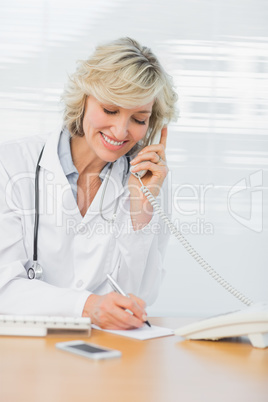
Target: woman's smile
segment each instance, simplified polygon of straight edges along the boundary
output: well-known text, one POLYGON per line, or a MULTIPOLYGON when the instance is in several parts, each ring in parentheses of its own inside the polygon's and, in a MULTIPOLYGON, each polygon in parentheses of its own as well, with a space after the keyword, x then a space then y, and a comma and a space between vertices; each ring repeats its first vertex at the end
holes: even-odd
POLYGON ((122 148, 128 141, 117 141, 114 139, 113 139, 102 132, 100 131, 102 141, 105 147, 106 147, 111 150, 117 150, 122 148))

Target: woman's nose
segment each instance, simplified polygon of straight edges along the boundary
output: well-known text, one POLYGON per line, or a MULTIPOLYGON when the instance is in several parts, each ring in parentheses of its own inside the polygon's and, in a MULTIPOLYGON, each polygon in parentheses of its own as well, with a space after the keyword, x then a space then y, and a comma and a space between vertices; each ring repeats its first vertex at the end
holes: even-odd
POLYGON ((128 136, 129 132, 129 121, 125 119, 118 119, 118 120, 113 126, 111 129, 111 131, 114 136, 118 141, 122 141, 128 136))

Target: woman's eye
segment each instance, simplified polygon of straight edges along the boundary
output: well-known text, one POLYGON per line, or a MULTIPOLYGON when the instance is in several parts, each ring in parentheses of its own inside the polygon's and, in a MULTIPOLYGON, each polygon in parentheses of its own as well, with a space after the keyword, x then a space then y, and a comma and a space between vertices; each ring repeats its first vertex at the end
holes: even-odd
MULTIPOLYGON (((103 108, 103 110, 106 114, 110 115, 114 115, 117 114, 118 111, 117 110, 111 111, 113 110, 109 110, 105 108, 103 108)), ((146 124, 146 121, 135 119, 137 118, 133 118, 133 119, 137 124, 144 125, 146 124)))
POLYGON ((146 123, 146 121, 142 121, 137 119, 134 119, 135 122, 141 125, 145 125, 146 123))
POLYGON ((107 109, 103 108, 103 110, 106 114, 110 114, 113 115, 117 113, 117 111, 111 111, 107 109))

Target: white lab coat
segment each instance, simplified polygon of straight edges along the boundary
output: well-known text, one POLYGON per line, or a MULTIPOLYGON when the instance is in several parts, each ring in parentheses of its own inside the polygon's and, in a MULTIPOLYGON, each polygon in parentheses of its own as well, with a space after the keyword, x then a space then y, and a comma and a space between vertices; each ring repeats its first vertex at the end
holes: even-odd
POLYGON ((126 292, 130 292, 142 298, 149 304, 155 301, 164 272, 162 261, 167 238, 157 214, 143 230, 133 231, 129 211, 129 192, 126 185, 124 189, 122 183, 124 164, 124 156, 115 162, 107 187, 103 203, 103 215, 111 219, 116 199, 120 197, 115 225, 112 226, 101 218, 99 209, 103 186, 103 182, 84 218, 81 215, 70 186, 59 161, 57 149, 61 129, 45 137, 34 137, 1 144, 0 151, 0 314, 34 314, 76 316, 81 316, 86 300, 91 293, 104 294, 112 291, 106 279, 106 273, 112 274, 126 292), (29 280, 26 273, 33 260, 34 199, 34 182, 36 165, 41 149, 45 145, 40 164, 39 183, 39 202, 38 261, 44 271, 44 280, 29 280))

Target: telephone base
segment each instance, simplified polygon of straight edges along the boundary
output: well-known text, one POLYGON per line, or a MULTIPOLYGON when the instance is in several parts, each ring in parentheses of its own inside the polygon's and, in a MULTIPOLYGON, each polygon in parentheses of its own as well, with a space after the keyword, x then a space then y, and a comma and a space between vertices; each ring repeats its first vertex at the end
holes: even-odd
POLYGON ((252 345, 253 346, 257 348, 264 348, 268 347, 268 332, 266 333, 262 333, 252 334, 248 335, 248 337, 252 345))
POLYGON ((223 338, 232 337, 247 336, 249 339, 253 347, 260 348, 264 348, 268 347, 268 303, 257 303, 259 304, 254 304, 244 310, 229 313, 197 322, 175 330, 175 334, 191 340, 218 340, 223 338))

